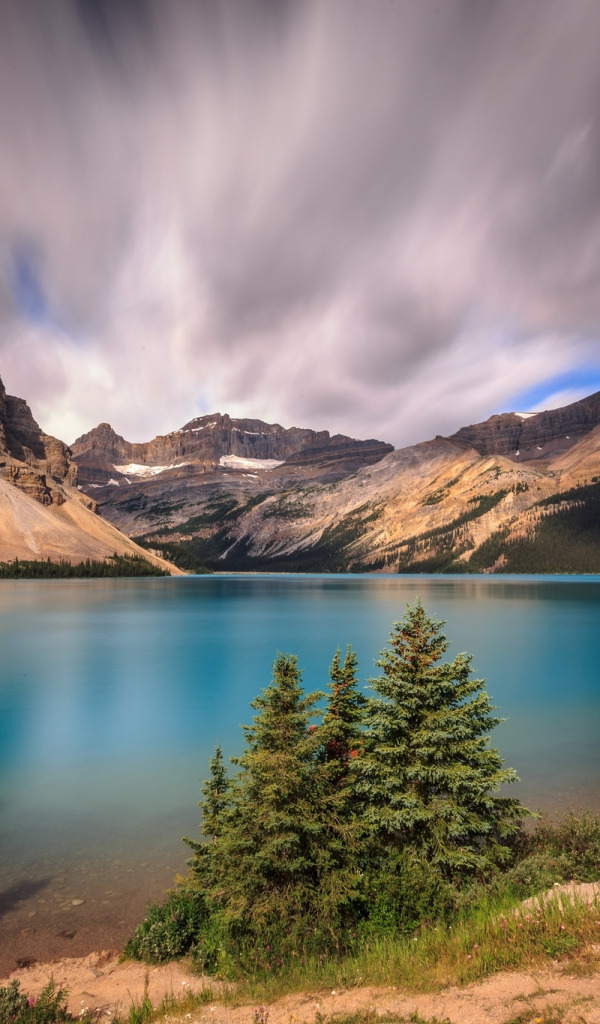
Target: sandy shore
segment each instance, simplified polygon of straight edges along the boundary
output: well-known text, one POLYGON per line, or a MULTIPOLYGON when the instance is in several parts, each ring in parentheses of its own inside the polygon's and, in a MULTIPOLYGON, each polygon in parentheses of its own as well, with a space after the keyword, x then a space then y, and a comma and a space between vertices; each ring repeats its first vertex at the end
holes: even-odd
MULTIPOLYGON (((365 1010, 409 1016, 415 1013, 426 1020, 435 1017, 457 1024, 504 1024, 511 1019, 533 1024, 537 1019, 559 1020, 564 1024, 600 1024, 600 947, 599 943, 590 949, 592 957, 585 977, 570 975, 568 964, 555 963, 545 971, 502 972, 464 988, 451 987, 434 994, 412 994, 395 987, 366 987, 292 994, 269 1006, 269 1024, 300 1024, 314 1021, 319 1013, 326 1016, 365 1010)), ((98 1011, 99 1017, 107 1021, 117 1013, 127 1015, 132 1002, 141 1002, 146 989, 154 1005, 158 1007, 165 997, 179 998, 187 993, 210 993, 210 1000, 190 1014, 183 1010, 184 1020, 194 1024, 251 1024, 256 1005, 233 1005, 218 1001, 223 989, 220 983, 195 974, 185 961, 159 966, 119 961, 119 950, 111 949, 76 957, 61 957, 20 967, 0 977, 0 985, 6 984, 10 977, 18 979, 25 993, 37 995, 50 979, 68 991, 68 1006, 75 1016, 84 1008, 98 1011)), ((545 897, 558 895, 562 902, 578 899, 592 899, 598 896, 599 883, 571 883, 550 889, 545 897)))
MULTIPOLYGON (((435 994, 411 994, 394 987, 380 988, 369 987, 292 994, 268 1006, 268 1024, 298 1024, 315 1021, 318 1013, 327 1016, 364 1010, 408 1016, 415 1014, 428 1021, 432 1017, 458 1024, 503 1024, 516 1017, 525 1024, 541 1019, 560 1020, 562 1024, 600 1024, 600 972, 581 978, 567 976, 558 965, 548 972, 504 972, 464 988, 451 987, 435 994)), ((13 972, 10 977, 18 978, 25 992, 36 995, 50 979, 69 990, 69 1009, 75 1015, 85 1008, 98 1010, 99 1018, 108 1022, 118 1011, 126 1016, 132 1003, 141 1001, 146 985, 153 1004, 158 1006, 166 995, 178 997, 187 992, 199 993, 210 984, 213 999, 190 1014, 183 1010, 183 1021, 197 1024, 251 1024, 256 1005, 227 1005, 219 1002, 218 984, 191 973, 183 963, 154 967, 131 963, 119 964, 116 952, 93 953, 84 958, 62 959, 50 964, 39 964, 13 972)))
POLYGON ((117 860, 108 864, 103 857, 97 860, 81 859, 74 867, 70 862, 62 872, 55 862, 46 871, 40 870, 36 875, 14 872, 3 875, 0 887, 0 976, 5 976, 22 964, 33 961, 47 962, 66 957, 81 957, 100 950, 121 949, 145 915, 148 902, 163 899, 164 890, 173 884, 174 870, 172 866, 117 860))

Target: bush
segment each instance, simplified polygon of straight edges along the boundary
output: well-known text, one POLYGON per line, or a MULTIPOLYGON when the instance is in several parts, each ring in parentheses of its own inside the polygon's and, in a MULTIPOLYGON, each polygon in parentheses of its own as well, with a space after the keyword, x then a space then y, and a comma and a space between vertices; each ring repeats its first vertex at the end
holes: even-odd
POLYGON ((162 962, 185 956, 197 941, 208 914, 202 895, 189 887, 184 886, 170 892, 164 905, 150 904, 145 918, 137 928, 133 936, 127 943, 124 950, 125 956, 150 962, 162 962))
POLYGON ((596 881, 600 876, 600 816, 585 812, 580 815, 570 812, 559 823, 552 823, 542 819, 535 832, 533 837, 535 844, 565 864, 565 880, 588 881, 596 881))
POLYGON ((20 991, 19 981, 13 980, 8 986, 0 987, 0 1024, 56 1024, 75 1020, 68 1011, 64 1001, 66 994, 65 990, 56 988, 54 982, 49 982, 38 998, 31 997, 20 991))
POLYGON ((459 900, 458 889, 444 878, 441 872, 431 865, 404 852, 393 851, 385 860, 378 872, 373 875, 370 881, 372 900, 368 917, 360 929, 361 934, 410 934, 424 922, 447 920, 457 909, 459 900))
POLYGON ((233 956, 226 948, 221 936, 212 931, 203 934, 192 947, 190 951, 192 962, 198 971, 218 979, 231 980, 236 976, 237 970, 236 962, 233 956))
POLYGON ((513 888, 516 896, 522 899, 545 891, 555 884, 569 880, 572 876, 568 859, 562 855, 558 857, 545 849, 526 857, 515 865, 504 877, 503 881, 513 888))

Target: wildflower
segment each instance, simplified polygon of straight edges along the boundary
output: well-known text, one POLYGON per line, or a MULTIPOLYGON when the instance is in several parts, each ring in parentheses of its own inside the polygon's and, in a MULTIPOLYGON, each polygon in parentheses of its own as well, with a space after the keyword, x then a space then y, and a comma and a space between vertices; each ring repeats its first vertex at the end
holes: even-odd
POLYGON ((470 954, 468 954, 467 957, 467 959, 472 959, 472 955, 470 954))
POLYGON ((565 930, 565 925, 563 924, 560 925, 560 930, 565 930))

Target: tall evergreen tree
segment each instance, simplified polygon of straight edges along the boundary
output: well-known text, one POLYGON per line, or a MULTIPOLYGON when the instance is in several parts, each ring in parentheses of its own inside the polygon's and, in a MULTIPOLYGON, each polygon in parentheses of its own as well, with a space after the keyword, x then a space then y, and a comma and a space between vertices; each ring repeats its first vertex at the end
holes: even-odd
POLYGON ((349 644, 342 664, 339 647, 335 654, 330 669, 329 693, 326 709, 320 729, 320 741, 323 746, 325 758, 327 762, 337 765, 340 780, 347 778, 351 761, 357 757, 361 742, 361 728, 366 700, 359 688, 357 677, 357 657, 349 644))
POLYGON ((319 731, 309 726, 322 692, 304 696, 296 657, 280 654, 275 661, 272 684, 251 704, 257 713, 251 726, 244 727, 246 750, 236 762, 240 769, 231 789, 231 806, 226 812, 217 846, 218 864, 213 897, 227 926, 243 933, 284 933, 293 940, 314 936, 315 928, 332 929, 343 919, 344 907, 355 898, 359 872, 348 869, 348 844, 342 817, 336 817, 329 792, 329 781, 319 754, 319 731))
POLYGON ((198 803, 203 815, 201 825, 204 841, 194 840, 183 836, 183 840, 193 851, 193 856, 188 862, 191 878, 195 885, 207 891, 214 882, 217 872, 217 861, 219 854, 217 848, 229 803, 229 792, 230 784, 224 762, 221 746, 217 744, 214 754, 209 763, 210 778, 202 784, 203 799, 198 803))
POLYGON ((481 680, 471 679, 471 656, 460 653, 451 663, 439 663, 449 645, 440 629, 442 624, 428 617, 419 600, 413 608, 409 607, 403 621, 395 624, 388 645, 377 663, 383 673, 370 684, 379 696, 370 699, 367 708, 366 755, 362 758, 359 788, 366 806, 366 818, 383 841, 434 863, 447 874, 462 870, 485 869, 509 854, 504 842, 516 831, 520 819, 528 813, 517 800, 494 795, 500 786, 518 780, 515 771, 505 767, 497 749, 489 747, 488 734, 499 722, 481 680))

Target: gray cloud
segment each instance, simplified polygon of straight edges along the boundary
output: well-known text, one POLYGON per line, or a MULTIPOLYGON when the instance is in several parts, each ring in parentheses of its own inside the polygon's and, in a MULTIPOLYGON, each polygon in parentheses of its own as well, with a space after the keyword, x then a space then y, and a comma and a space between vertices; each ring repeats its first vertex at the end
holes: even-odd
POLYGON ((489 415, 529 386, 577 367, 600 365, 600 167, 600 9, 594 0, 497 0, 492 4, 464 0, 172 0, 3 0, 0 19, 0 371, 9 390, 27 397, 43 426, 68 440, 105 418, 133 441, 176 427, 201 411, 218 410, 409 443, 489 415))

